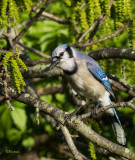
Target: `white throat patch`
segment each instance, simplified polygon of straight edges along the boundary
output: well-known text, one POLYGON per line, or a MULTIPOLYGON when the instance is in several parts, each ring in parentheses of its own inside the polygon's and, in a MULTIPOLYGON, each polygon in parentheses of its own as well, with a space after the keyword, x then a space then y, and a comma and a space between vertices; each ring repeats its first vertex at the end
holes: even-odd
POLYGON ((69 72, 75 69, 76 65, 75 59, 74 58, 71 58, 67 59, 61 59, 58 65, 58 67, 59 67, 65 71, 69 71, 69 72))

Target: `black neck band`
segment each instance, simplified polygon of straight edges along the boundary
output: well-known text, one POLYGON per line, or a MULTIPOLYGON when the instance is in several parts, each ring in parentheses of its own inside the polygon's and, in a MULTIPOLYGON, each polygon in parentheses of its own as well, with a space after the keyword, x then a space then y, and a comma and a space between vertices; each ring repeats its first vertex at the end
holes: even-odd
POLYGON ((72 75, 76 73, 78 69, 77 65, 75 63, 75 67, 71 70, 70 71, 68 70, 64 70, 64 73, 68 75, 72 75))
POLYGON ((70 46, 67 46, 66 50, 64 51, 67 51, 69 55, 69 58, 72 58, 73 56, 72 50, 71 50, 70 46))

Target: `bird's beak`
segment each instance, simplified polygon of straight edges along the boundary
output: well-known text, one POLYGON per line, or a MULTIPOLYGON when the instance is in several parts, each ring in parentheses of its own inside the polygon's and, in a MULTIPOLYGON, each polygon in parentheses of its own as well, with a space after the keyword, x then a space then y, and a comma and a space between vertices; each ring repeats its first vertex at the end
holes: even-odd
POLYGON ((52 61, 52 62, 50 66, 50 70, 51 70, 59 63, 59 59, 55 60, 57 61, 52 61))

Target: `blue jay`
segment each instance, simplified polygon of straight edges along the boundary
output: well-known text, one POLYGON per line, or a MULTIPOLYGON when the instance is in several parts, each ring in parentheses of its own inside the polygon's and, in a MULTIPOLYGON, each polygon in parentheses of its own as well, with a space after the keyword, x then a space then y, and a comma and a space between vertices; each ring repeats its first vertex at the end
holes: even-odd
MULTIPOLYGON (((106 75, 99 65, 95 60, 70 46, 66 45, 68 44, 64 44, 62 45, 57 47, 52 53, 52 63, 50 67, 50 69, 52 69, 56 66, 60 68, 64 71, 65 75, 73 89, 80 95, 86 98, 94 100, 96 102, 100 102, 101 107, 104 106, 111 104, 110 96, 112 96, 115 98, 112 90, 111 85, 106 75)), ((110 118, 114 132, 115 132, 117 139, 117 140, 120 144, 125 145, 126 141, 125 134, 118 116, 114 108, 111 108, 106 111, 110 118)))

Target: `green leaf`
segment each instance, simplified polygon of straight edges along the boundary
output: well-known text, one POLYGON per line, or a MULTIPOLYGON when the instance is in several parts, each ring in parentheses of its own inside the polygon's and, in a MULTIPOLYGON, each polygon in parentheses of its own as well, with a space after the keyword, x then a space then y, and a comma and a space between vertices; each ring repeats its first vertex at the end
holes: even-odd
POLYGON ((16 107, 14 111, 12 113, 11 111, 11 116, 15 125, 17 125, 15 126, 21 130, 25 130, 26 129, 26 125, 27 119, 26 113, 24 109, 25 108, 22 108, 16 107))
POLYGON ((14 142, 17 143, 21 138, 23 132, 21 132, 18 130, 14 128, 13 128, 9 130, 7 134, 7 137, 10 142, 14 142))
POLYGON ((57 93, 56 95, 56 99, 62 104, 64 104, 66 98, 64 94, 57 93))
POLYGON ((6 105, 4 110, 4 107, 2 111, 1 109, 2 113, 0 115, 0 124, 1 128, 4 132, 8 132, 6 131, 11 128, 12 123, 11 116, 11 111, 6 105))
POLYGON ((54 135, 54 131, 50 125, 48 124, 45 125, 45 129, 50 135, 54 135))
POLYGON ((0 125, 0 139, 3 139, 5 134, 4 133, 3 129, 2 129, 0 125))
POLYGON ((35 142, 33 137, 29 137, 25 138, 22 142, 22 145, 27 148, 32 148, 34 146, 35 142))

